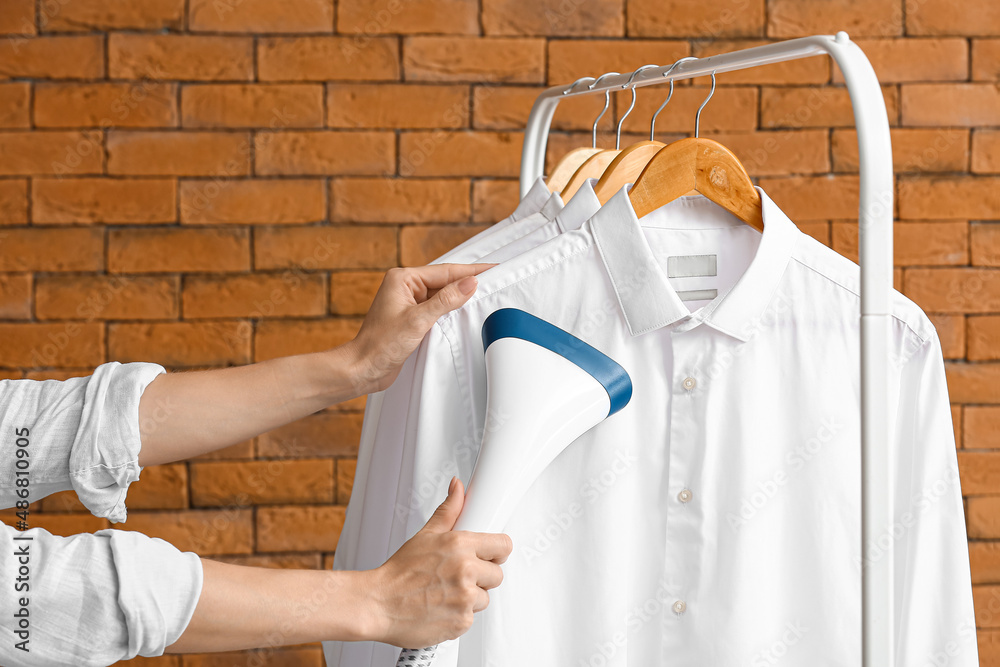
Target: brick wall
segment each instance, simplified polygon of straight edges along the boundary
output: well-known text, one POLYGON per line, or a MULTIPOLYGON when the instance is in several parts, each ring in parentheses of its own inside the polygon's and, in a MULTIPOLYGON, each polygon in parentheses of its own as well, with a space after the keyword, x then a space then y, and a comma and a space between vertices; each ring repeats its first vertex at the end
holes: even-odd
MULTIPOLYGON (((930 313, 944 345, 965 494, 983 665, 1000 664, 1000 223, 1000 4, 992 0, 345 0, 81 0, 0 0, 0 378, 63 378, 85 374, 104 361, 157 361, 170 369, 217 368, 333 346, 353 336, 385 269, 428 261, 508 213, 516 201, 521 135, 533 98, 544 85, 741 48, 768 40, 847 30, 874 62, 888 106, 897 174, 896 285, 930 313)), ((181 548, 232 562, 279 567, 329 568, 351 490, 364 398, 193 461, 148 468, 130 491, 128 528, 167 539, 181 548)), ((823 57, 719 76, 719 91, 702 116, 703 129, 736 151, 759 182, 803 229, 848 256, 856 256, 857 154, 853 118, 841 77, 823 57)), ((549 142, 549 161, 588 141, 590 125, 603 100, 576 98, 559 105, 549 142)), ((321 665, 318 644, 266 653, 168 657, 147 662, 178 667, 244 664, 321 665)), ((32 521, 62 535, 105 528, 68 494, 38 502, 32 521)), ((682 84, 658 122, 659 140, 670 141, 690 132, 707 80, 682 84)), ((640 140, 666 89, 642 88, 622 142, 640 140)), ((604 118, 600 142, 608 146, 614 113, 604 118)), ((629 98, 621 96, 612 110, 624 111, 629 98)))

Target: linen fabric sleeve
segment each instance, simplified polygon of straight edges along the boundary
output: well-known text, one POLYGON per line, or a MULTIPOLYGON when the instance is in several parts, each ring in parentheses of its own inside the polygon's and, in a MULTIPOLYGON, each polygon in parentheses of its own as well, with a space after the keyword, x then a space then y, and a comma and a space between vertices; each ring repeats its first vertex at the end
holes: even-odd
POLYGON ((91 376, 63 380, 0 380, 0 508, 13 507, 20 498, 18 478, 27 478, 30 502, 59 491, 73 489, 83 504, 96 516, 118 523, 126 520, 125 498, 128 486, 139 478, 138 454, 141 448, 138 408, 141 395, 147 385, 165 370, 160 364, 140 362, 128 363, 111 362, 99 365, 91 376), (18 474, 15 464, 18 449, 27 450, 21 457, 26 463, 28 475, 18 474))
POLYGON ((203 581, 202 563, 196 553, 180 551, 163 540, 135 532, 110 529, 67 537, 54 536, 40 527, 20 532, 0 523, 0 585, 4 590, 0 600, 0 665, 22 667, 69 665, 76 667, 104 666, 139 656, 159 656, 184 633, 199 599, 203 581))
MULTIPOLYGON (((952 421, 941 346, 938 337, 933 331, 917 348, 902 368, 894 447, 898 452, 895 474, 895 514, 893 528, 895 595, 896 665, 946 664, 950 667, 974 667, 979 665, 966 528, 952 421)), ((877 545, 866 557, 876 560, 884 547, 877 545)))

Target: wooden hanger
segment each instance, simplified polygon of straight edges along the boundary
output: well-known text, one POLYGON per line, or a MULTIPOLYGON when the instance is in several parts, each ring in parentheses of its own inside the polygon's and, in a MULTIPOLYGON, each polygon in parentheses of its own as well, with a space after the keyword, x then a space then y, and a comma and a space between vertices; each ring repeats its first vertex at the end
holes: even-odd
POLYGON ((762 203, 759 194, 739 159, 728 149, 718 142, 698 136, 701 111, 714 94, 716 73, 712 72, 712 90, 697 112, 695 137, 686 138, 667 145, 656 153, 638 176, 629 192, 629 198, 638 219, 692 191, 700 193, 759 231, 763 233, 762 203))
POLYGON ((546 183, 550 192, 561 192, 566 186, 575 173, 587 159, 600 152, 602 149, 587 147, 580 147, 572 150, 562 157, 553 170, 546 183))

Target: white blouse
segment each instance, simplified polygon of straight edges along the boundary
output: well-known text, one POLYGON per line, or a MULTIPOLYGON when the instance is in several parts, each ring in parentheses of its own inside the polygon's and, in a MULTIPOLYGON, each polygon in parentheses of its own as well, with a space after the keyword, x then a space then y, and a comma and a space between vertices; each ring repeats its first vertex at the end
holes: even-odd
MULTIPOLYGON (((33 528, 30 513, 26 518, 27 531, 2 524, 0 533, 0 664, 8 667, 46 665, 99 666, 139 656, 159 656, 182 635, 194 611, 202 588, 202 565, 196 553, 180 551, 167 542, 135 532, 110 529, 67 537, 56 536, 41 528, 33 528)), ((126 521, 125 496, 130 483, 139 479, 139 399, 145 388, 164 368, 158 364, 109 362, 98 367, 93 375, 62 380, 0 380, 0 508, 16 508, 26 493, 29 503, 59 491, 73 489, 91 513, 117 523, 126 521)))

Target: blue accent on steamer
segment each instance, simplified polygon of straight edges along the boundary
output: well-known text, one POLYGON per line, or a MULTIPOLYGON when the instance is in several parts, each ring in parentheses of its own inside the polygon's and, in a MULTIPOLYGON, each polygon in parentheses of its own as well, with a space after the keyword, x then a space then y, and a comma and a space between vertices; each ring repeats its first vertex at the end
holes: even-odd
POLYGON ((610 399, 609 417, 627 405, 632 395, 632 385, 630 377, 623 367, 597 349, 562 329, 525 311, 514 308, 502 308, 491 313, 483 323, 482 332, 484 351, 493 342, 501 338, 512 337, 534 343, 566 358, 593 376, 606 390, 610 399))

